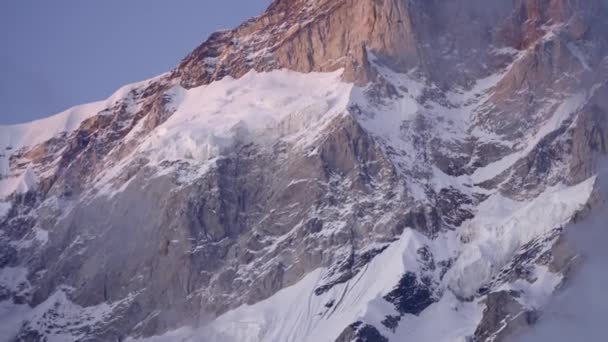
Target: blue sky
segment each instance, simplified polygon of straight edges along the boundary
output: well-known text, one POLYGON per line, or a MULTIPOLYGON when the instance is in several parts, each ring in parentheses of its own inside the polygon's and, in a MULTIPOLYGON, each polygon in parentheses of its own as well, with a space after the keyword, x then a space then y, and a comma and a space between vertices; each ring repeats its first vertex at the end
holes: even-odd
POLYGON ((247 18, 261 13, 268 4, 270 0, 77 0, 1 0, 0 5, 0 124, 19 123, 50 115, 77 104, 103 99, 108 96, 121 85, 145 79, 169 70, 212 32, 218 29, 234 27, 247 18))

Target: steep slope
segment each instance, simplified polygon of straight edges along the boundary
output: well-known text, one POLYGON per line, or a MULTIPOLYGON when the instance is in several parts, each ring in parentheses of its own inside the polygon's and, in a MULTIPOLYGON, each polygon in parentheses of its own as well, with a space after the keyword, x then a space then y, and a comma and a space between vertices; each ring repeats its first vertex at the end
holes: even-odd
POLYGON ((40 122, 0 128, 0 296, 0 331, 9 341, 120 340, 128 339, 218 341, 498 341, 537 321, 553 291, 566 283, 578 255, 563 233, 572 222, 582 220, 606 197, 599 189, 598 163, 606 152, 608 97, 608 27, 604 20, 608 7, 604 0, 483 1, 411 0, 277 0, 261 15, 233 30, 215 33, 168 74, 121 89, 108 100, 75 108, 40 122))

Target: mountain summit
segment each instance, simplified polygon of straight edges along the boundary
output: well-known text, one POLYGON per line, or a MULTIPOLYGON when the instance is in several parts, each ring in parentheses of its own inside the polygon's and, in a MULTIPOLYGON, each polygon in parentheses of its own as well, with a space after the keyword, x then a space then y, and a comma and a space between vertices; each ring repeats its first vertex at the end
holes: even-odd
POLYGON ((232 30, 214 33, 173 70, 152 79, 121 88, 107 100, 75 107, 43 120, 16 126, 0 126, 0 338, 9 341, 303 341, 502 341, 534 328, 555 290, 567 287, 582 253, 565 233, 585 234, 581 226, 604 215, 607 196, 605 184, 608 127, 608 1, 595 0, 275 0, 263 14, 232 30))

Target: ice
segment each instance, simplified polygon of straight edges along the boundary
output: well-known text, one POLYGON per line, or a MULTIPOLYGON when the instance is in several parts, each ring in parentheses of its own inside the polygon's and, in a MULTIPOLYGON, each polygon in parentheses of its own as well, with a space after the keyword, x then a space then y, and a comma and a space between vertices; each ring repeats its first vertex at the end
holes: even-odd
POLYGON ((341 82, 340 77, 342 72, 302 74, 286 70, 278 70, 267 73, 258 73, 253 70, 238 80, 228 77, 214 83, 187 90, 177 85, 170 91, 171 105, 175 111, 168 121, 159 126, 142 144, 138 152, 148 155, 156 161, 192 160, 202 162, 221 155, 232 147, 235 142, 285 137, 309 130, 309 134, 298 137, 305 144, 314 130, 314 124, 321 124, 342 113, 346 110, 352 85, 341 82))
POLYGON ((559 185, 548 189, 538 197, 528 202, 516 202, 506 198, 499 194, 495 194, 482 203, 478 208, 476 217, 465 224, 463 234, 469 242, 465 244, 455 263, 446 276, 449 282, 449 287, 461 297, 472 297, 480 287, 492 278, 514 255, 517 250, 530 241, 568 223, 578 210, 582 209, 589 199, 595 184, 595 177, 574 186, 570 187, 559 185))

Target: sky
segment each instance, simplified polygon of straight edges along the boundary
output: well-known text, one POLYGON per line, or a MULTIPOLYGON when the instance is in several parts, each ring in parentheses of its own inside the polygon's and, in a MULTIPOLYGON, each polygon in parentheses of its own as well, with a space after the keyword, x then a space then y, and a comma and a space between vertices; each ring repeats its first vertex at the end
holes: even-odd
POLYGON ((54 0, 1 0, 0 5, 0 125, 25 122, 51 115, 78 104, 100 100, 106 98, 122 85, 146 79, 170 70, 214 30, 232 28, 248 18, 260 14, 268 6, 270 0, 54 0))

